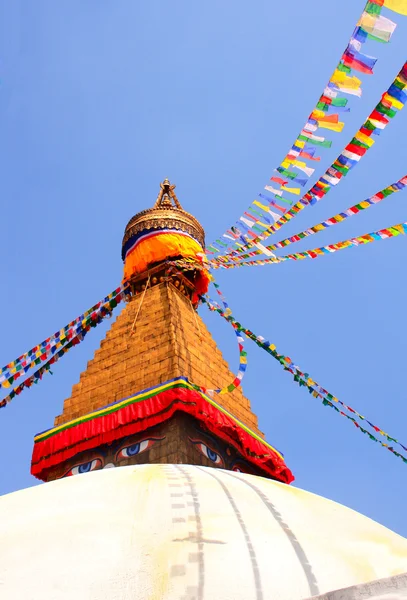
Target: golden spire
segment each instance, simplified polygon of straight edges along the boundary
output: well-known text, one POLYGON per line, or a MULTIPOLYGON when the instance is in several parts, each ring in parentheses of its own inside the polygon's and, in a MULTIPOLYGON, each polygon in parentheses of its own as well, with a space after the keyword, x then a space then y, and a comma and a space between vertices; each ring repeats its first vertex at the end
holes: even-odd
POLYGON ((183 231, 192 236, 204 249, 205 245, 205 236, 203 227, 194 216, 184 210, 181 205, 174 191, 176 186, 166 179, 160 184, 160 190, 153 208, 142 210, 132 217, 126 227, 122 244, 122 257, 124 260, 126 243, 136 234, 146 230, 150 230, 168 228, 183 231))
POLYGON ((160 185, 160 191, 158 195, 155 203, 154 208, 158 208, 162 207, 167 208, 171 208, 173 205, 171 199, 173 200, 176 208, 182 210, 182 207, 174 191, 176 186, 175 184, 171 185, 167 177, 160 185))

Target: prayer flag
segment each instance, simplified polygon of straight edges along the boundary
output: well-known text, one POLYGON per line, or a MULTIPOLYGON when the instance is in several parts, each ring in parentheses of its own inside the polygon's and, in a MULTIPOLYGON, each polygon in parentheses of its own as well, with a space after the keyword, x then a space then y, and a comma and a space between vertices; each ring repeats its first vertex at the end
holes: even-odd
POLYGON ((283 186, 282 189, 283 190, 293 194, 300 195, 300 189, 298 188, 290 188, 283 186))
POLYGON ((282 196, 283 191, 274 188, 271 186, 265 186, 264 189, 273 193, 279 196, 282 196))
POLYGON ((363 43, 367 37, 371 37, 380 41, 385 42, 389 41, 396 27, 396 24, 388 18, 381 16, 374 16, 364 11, 358 23, 357 29, 353 36, 363 43), (363 35, 364 32, 365 38, 363 35))
POLYGON ((288 180, 285 180, 281 178, 272 176, 274 177, 269 178, 271 179, 270 180, 280 184, 280 185, 284 185, 288 183, 288 180))

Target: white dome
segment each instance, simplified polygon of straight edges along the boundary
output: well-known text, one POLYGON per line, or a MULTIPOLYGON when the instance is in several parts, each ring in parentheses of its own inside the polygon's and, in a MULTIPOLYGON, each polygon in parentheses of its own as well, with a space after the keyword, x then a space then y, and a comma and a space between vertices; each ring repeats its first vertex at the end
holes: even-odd
POLYGON ((230 600, 302 599, 332 590, 402 573, 407 570, 407 540, 362 515, 331 501, 293 487, 263 478, 209 468, 185 465, 140 465, 104 470, 60 480, 0 497, 0 598, 4 600, 230 600))

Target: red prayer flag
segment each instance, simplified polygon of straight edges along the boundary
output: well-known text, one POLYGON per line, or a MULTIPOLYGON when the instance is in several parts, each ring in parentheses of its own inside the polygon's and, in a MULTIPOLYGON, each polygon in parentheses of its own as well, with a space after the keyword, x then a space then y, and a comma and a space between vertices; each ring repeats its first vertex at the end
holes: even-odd
POLYGON ((355 154, 362 156, 366 153, 367 149, 368 148, 363 148, 354 144, 351 143, 346 146, 346 150, 355 154))
POLYGON ((288 180, 285 180, 279 177, 274 177, 274 176, 270 178, 270 180, 280 184, 282 185, 286 185, 288 182, 288 180))
POLYGON ((358 71, 367 74, 373 74, 373 70, 365 65, 365 64, 354 57, 355 56, 348 55, 345 53, 342 57, 343 62, 345 65, 358 71))
POLYGON ((364 127, 361 127, 360 130, 360 132, 367 136, 371 137, 373 131, 364 127))
POLYGON ((331 98, 328 97, 324 95, 322 95, 320 99, 320 102, 330 105, 331 105, 332 101, 331 98))
POLYGON ((369 118, 376 120, 385 124, 387 124, 389 123, 389 119, 386 118, 385 115, 382 114, 375 109, 370 115, 369 118))

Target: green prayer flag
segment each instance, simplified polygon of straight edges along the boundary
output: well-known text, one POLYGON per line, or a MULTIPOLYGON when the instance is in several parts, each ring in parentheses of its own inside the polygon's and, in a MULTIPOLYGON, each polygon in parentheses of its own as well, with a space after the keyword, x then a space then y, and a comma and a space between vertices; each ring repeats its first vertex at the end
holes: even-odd
POLYGON ((373 15, 379 15, 381 14, 382 6, 372 2, 367 2, 365 9, 365 13, 366 12, 373 15))
POLYGON ((299 140, 307 142, 307 143, 326 148, 330 148, 332 145, 332 141, 327 140, 321 141, 314 140, 308 137, 301 134, 298 138, 299 140))
POLYGON ((331 104, 333 106, 341 107, 345 107, 347 105, 348 101, 346 98, 338 97, 337 98, 333 98, 331 104))
POLYGON ((397 114, 397 111, 393 109, 388 108, 381 103, 383 102, 379 102, 376 107, 376 110, 382 114, 384 114, 392 118, 397 114))
POLYGON ((342 63, 339 63, 336 70, 344 72, 348 74, 351 72, 351 68, 347 66, 342 63))
POLYGON ((298 176, 298 174, 294 172, 284 169, 283 168, 280 172, 281 174, 286 176, 287 177, 291 179, 293 179, 298 176))
POLYGON ((366 144, 362 142, 356 138, 353 138, 351 142, 351 144, 358 146, 362 148, 369 149, 369 146, 366 144))
POLYGON ((395 80, 394 79, 393 85, 397 87, 401 90, 404 90, 405 86, 406 88, 405 83, 404 85, 401 81, 395 80))
POLYGON ((348 173, 349 169, 349 168, 344 166, 335 164, 335 169, 340 172, 344 174, 345 176, 348 173))
POLYGON ((386 197, 392 194, 393 192, 394 194, 394 190, 393 189, 389 187, 390 188, 386 188, 382 190, 383 195, 386 197))
POLYGON ((374 131, 376 128, 371 122, 369 119, 364 123, 363 127, 369 130, 374 131))

